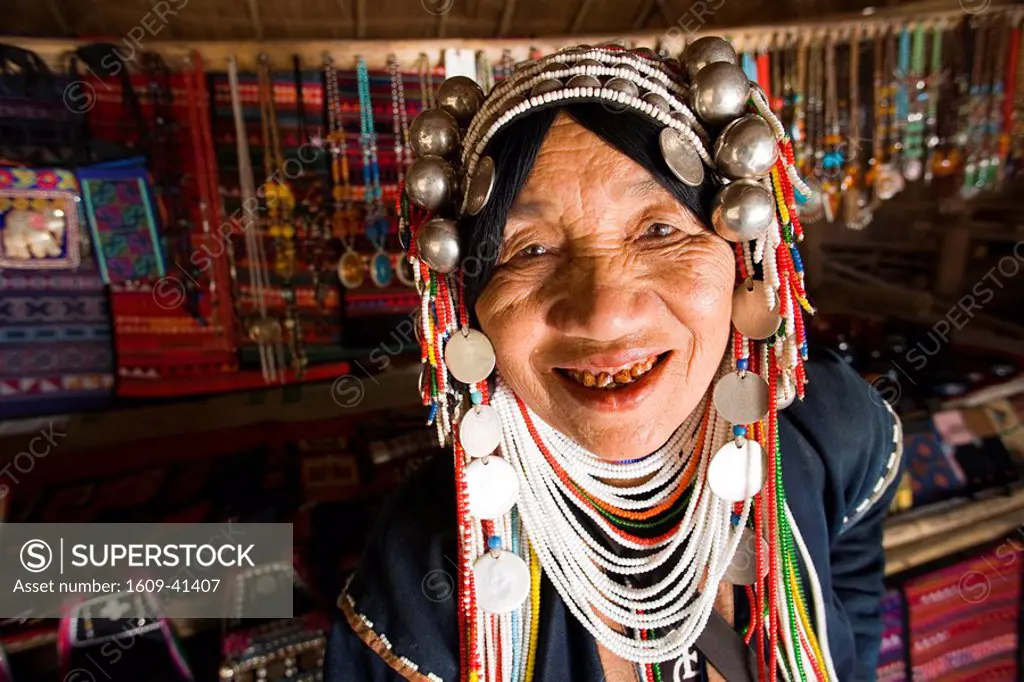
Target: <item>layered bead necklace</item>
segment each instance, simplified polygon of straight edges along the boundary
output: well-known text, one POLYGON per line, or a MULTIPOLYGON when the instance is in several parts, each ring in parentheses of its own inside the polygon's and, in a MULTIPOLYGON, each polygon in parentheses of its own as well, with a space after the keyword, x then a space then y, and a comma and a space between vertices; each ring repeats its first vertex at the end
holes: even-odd
POLYGON ((370 94, 368 69, 364 58, 359 58, 357 66, 357 79, 360 109, 361 135, 363 155, 363 176, 366 213, 364 217, 366 236, 377 252, 370 259, 369 267, 371 278, 375 285, 382 288, 388 286, 394 278, 394 268, 390 258, 384 250, 390 226, 389 221, 383 207, 376 133, 374 127, 374 113, 370 94))
POLYGON ((689 650, 710 615, 716 594, 714 587, 728 568, 751 508, 748 500, 736 525, 731 524, 732 505, 710 493, 705 475, 710 458, 727 440, 727 425, 706 398, 666 444, 641 461, 630 464, 609 463, 580 447, 541 421, 500 379, 491 404, 500 416, 504 436, 500 453, 515 469, 522 483, 517 507, 530 542, 552 583, 572 613, 597 640, 621 657, 644 664, 670 660, 689 650), (665 534, 649 539, 621 530, 604 515, 610 512, 629 519, 648 519, 680 498, 685 491, 690 493, 682 518, 665 534), (667 637, 643 641, 610 628, 605 619, 634 630, 672 628, 667 637), (662 577, 643 589, 630 586, 629 579, 655 572, 681 551, 682 555, 662 577), (607 541, 594 536, 576 515, 583 515, 628 552, 625 557, 610 550, 607 541), (698 586, 706 568, 708 585, 698 594, 698 586), (611 485, 605 480, 643 482, 611 485), (626 577, 621 583, 612 576, 626 577))

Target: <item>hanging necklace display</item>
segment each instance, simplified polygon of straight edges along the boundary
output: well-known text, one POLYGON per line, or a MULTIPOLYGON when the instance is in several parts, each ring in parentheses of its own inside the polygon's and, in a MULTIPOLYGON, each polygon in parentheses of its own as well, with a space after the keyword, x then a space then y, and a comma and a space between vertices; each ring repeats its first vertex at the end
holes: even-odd
POLYGON ((994 51, 989 80, 989 92, 985 131, 985 150, 979 180, 979 184, 982 189, 988 191, 996 189, 1001 173, 1001 164, 1003 153, 1000 148, 1000 135, 1002 128, 1002 108, 1005 89, 1004 80, 1006 60, 1011 26, 1007 23, 993 25, 991 31, 995 34, 992 39, 994 51))
POLYGON ((477 80, 485 95, 494 87, 494 72, 489 58, 485 50, 480 50, 476 56, 476 68, 477 80))
POLYGON ((965 159, 960 195, 964 199, 973 199, 979 192, 979 167, 985 155, 983 144, 987 102, 985 76, 986 51, 988 47, 987 32, 984 26, 980 26, 973 32, 974 40, 973 50, 968 53, 971 59, 971 73, 969 93, 968 115, 966 123, 959 134, 965 159))
POLYGON ((512 73, 514 66, 514 60, 510 50, 506 49, 503 51, 498 71, 501 80, 507 79, 512 73))
POLYGON ((436 108, 436 104, 433 79, 433 72, 429 58, 425 53, 421 53, 416 63, 420 86, 421 102, 422 109, 431 109, 436 108))
POLYGON ((824 47, 825 59, 825 92, 823 116, 822 142, 820 160, 825 216, 829 223, 833 222, 837 214, 841 198, 840 177, 843 171, 844 156, 840 148, 841 136, 837 86, 836 46, 834 37, 830 34, 826 38, 824 47))
POLYGON ((268 226, 267 233, 274 241, 274 271, 282 281, 281 296, 285 305, 284 326, 284 337, 289 349, 293 368, 300 377, 307 364, 298 313, 294 278, 297 270, 297 232, 295 220, 295 197, 291 186, 281 179, 285 165, 276 113, 276 102, 273 80, 268 55, 261 54, 258 63, 258 83, 261 108, 261 124, 264 147, 264 167, 266 178, 263 188, 268 226))
POLYGON ((338 261, 337 272, 339 280, 346 289, 359 288, 365 280, 365 265, 362 257, 355 249, 355 228, 357 224, 354 208, 352 204, 346 135, 336 68, 330 56, 325 54, 324 63, 325 87, 327 95, 327 101, 332 183, 332 233, 341 243, 344 250, 338 261))
MULTIPOLYGON (((247 322, 248 336, 257 344, 264 380, 268 383, 284 379, 284 351, 282 343, 282 327, 279 320, 269 317, 267 313, 266 293, 269 286, 263 231, 256 206, 256 192, 247 134, 240 97, 236 59, 232 55, 229 59, 228 72, 237 149, 240 187, 250 290, 258 318, 247 322)), ((238 273, 232 268, 234 274, 238 273)))
POLYGON ((894 84, 896 77, 896 38, 894 32, 890 32, 886 40, 882 71, 878 76, 882 85, 880 111, 883 123, 879 126, 883 144, 883 154, 878 159, 873 179, 874 199, 885 201, 890 200, 903 189, 903 176, 897 166, 898 140, 899 130, 896 101, 899 88, 894 84))
POLYGON ((934 26, 932 33, 932 40, 929 58, 929 73, 927 79, 927 103, 925 125, 925 136, 927 151, 927 158, 924 170, 924 179, 929 184, 934 176, 940 140, 938 132, 938 107, 942 77, 942 52, 945 30, 939 26, 934 26))
POLYGON ((846 112, 847 118, 846 168, 842 184, 842 196, 843 222, 848 229, 859 230, 864 229, 872 220, 872 213, 866 206, 861 186, 863 157, 861 133, 860 68, 860 29, 855 27, 850 37, 849 56, 848 93, 846 112))
POLYGON ((903 154, 902 173, 907 181, 914 182, 922 178, 924 167, 924 150, 925 120, 928 104, 928 93, 924 70, 925 61, 926 30, 924 24, 918 24, 913 32, 909 70, 905 76, 905 88, 908 92, 908 109, 903 139, 903 154))
POLYGON ((1003 104, 1003 135, 1001 143, 1005 144, 1006 159, 1003 165, 1002 181, 1016 180, 1021 172, 1024 159, 1024 115, 1017 108, 1019 103, 1024 103, 1024 61, 1021 57, 1022 45, 1021 36, 1022 30, 1018 27, 1013 30, 1008 51, 1008 62, 1006 72, 1006 91, 1003 104))
POLYGON ((274 241, 274 267, 276 274, 290 286, 296 267, 295 227, 293 213, 295 206, 295 198, 291 187, 281 179, 280 169, 285 168, 277 123, 273 82, 267 55, 262 54, 258 63, 258 82, 261 111, 261 124, 264 149, 263 158, 266 181, 263 186, 265 204, 267 210, 268 234, 274 241))
POLYGON ((808 194, 798 206, 797 211, 802 221, 810 223, 817 222, 826 216, 825 210, 826 198, 822 184, 818 177, 820 157, 824 155, 820 150, 821 139, 819 121, 821 110, 821 92, 819 75, 821 68, 818 47, 812 36, 805 36, 801 41, 797 59, 797 89, 803 88, 803 93, 797 95, 794 118, 795 133, 803 138, 801 166, 801 171, 807 178, 808 194))
POLYGON ((384 250, 391 223, 383 207, 376 133, 374 129, 374 113, 370 91, 368 70, 365 60, 360 57, 357 64, 357 81, 358 85, 361 129, 361 143, 363 155, 363 173, 365 204, 365 235, 377 251, 370 259, 369 267, 371 278, 375 285, 381 288, 389 286, 394 278, 394 268, 391 259, 384 250))
MULTIPOLYGON (((394 55, 389 55, 388 64, 391 80, 391 89, 397 172, 399 192, 404 182, 405 172, 412 159, 412 152, 409 146, 409 135, 408 116, 403 77, 400 67, 394 55)), ((396 278, 403 284, 411 287, 415 285, 415 280, 412 268, 403 250, 392 257, 396 278)))

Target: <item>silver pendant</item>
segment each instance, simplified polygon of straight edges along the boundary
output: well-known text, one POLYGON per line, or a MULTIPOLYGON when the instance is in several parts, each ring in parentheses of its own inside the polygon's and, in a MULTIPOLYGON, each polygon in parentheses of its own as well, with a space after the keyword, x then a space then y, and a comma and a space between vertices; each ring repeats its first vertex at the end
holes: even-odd
POLYGON ((459 429, 460 442, 467 454, 474 458, 486 457, 494 452, 500 444, 502 432, 500 417, 495 409, 489 405, 479 405, 470 408, 461 421, 459 429))
POLYGON ((704 172, 703 163, 692 144, 678 130, 669 127, 663 129, 659 135, 659 143, 662 154, 667 165, 673 174, 681 181, 690 186, 698 186, 702 184, 704 179, 704 172))
POLYGON ((343 286, 349 289, 354 289, 359 287, 365 282, 365 264, 361 255, 352 250, 348 250, 340 259, 337 268, 339 279, 343 286))
POLYGON ((511 510, 518 498, 519 482, 515 471, 509 463, 499 456, 493 456, 474 460, 465 468, 468 502, 470 514, 475 518, 483 520, 499 518, 511 510))
POLYGON ((740 333, 749 338, 757 340, 767 339, 777 332, 782 322, 782 318, 778 311, 777 297, 773 293, 773 298, 776 302, 775 308, 771 310, 767 308, 764 281, 756 280, 748 277, 745 282, 741 283, 734 291, 733 297, 732 320, 735 327, 740 333))
POLYGON ((495 355, 493 347, 488 338, 481 332, 470 329, 458 331, 450 338, 445 347, 444 354, 446 364, 450 373, 459 381, 466 384, 474 384, 487 378, 495 368, 495 355))
POLYGON ((903 167, 903 175, 906 180, 913 182, 918 180, 922 177, 923 171, 923 165, 922 160, 915 158, 905 160, 903 167))
POLYGON ((493 161, 488 155, 479 160, 468 188, 466 200, 466 210, 469 215, 475 216, 484 208, 491 196, 495 181, 495 169, 493 161))
POLYGON ((769 394, 767 382, 756 373, 748 371, 742 374, 734 372, 725 375, 717 382, 713 394, 713 400, 716 409, 729 423, 743 425, 756 423, 768 413, 769 394))
POLYGON ((763 486, 765 481, 764 450, 756 440, 744 439, 740 442, 733 441, 726 443, 712 458, 708 466, 707 475, 708 485, 717 497, 730 502, 741 502, 757 494, 763 486))
POLYGON ((477 602, 478 606, 487 613, 500 614, 511 612, 521 606, 529 596, 530 588, 530 572, 526 562, 514 553, 503 551, 487 552, 477 560, 473 566, 477 602))
POLYGON ((883 200, 890 200, 903 189, 904 181, 902 176, 896 168, 889 164, 883 164, 878 169, 874 183, 875 193, 877 197, 883 200))
POLYGON ((761 537, 756 537, 752 530, 745 527, 741 532, 741 537, 735 553, 723 577, 724 580, 734 585, 752 585, 758 583, 757 558, 759 545, 764 559, 761 569, 760 580, 767 576, 769 565, 769 548, 767 542, 761 537))

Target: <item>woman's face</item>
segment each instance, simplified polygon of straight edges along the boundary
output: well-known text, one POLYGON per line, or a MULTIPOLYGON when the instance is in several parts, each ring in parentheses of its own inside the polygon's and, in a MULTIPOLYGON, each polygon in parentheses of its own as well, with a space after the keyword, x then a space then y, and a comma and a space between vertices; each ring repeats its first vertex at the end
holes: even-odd
POLYGON ((734 263, 731 247, 675 200, 646 170, 562 113, 546 136, 528 181, 510 210, 499 264, 475 307, 483 330, 495 346, 499 371, 520 398, 549 424, 601 457, 611 460, 638 458, 660 447, 700 401, 720 364, 729 336, 734 263))

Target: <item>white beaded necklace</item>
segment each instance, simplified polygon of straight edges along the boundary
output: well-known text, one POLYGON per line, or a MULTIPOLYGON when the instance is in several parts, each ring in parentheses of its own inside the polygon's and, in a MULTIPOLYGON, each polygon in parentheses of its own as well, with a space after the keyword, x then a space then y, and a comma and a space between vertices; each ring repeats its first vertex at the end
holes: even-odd
MULTIPOLYGON (((699 458, 690 498, 676 532, 652 544, 642 544, 619 536, 611 522, 581 501, 557 475, 531 434, 514 393, 500 376, 491 403, 502 421, 501 455, 513 466, 521 482, 517 506, 525 534, 541 566, 571 612, 596 640, 621 658, 641 664, 673 660, 690 649, 710 617, 719 584, 737 548, 751 507, 746 501, 737 524, 732 523, 731 505, 712 494, 704 476, 711 455, 727 442, 727 424, 705 397, 664 446, 639 461, 620 465, 603 460, 552 428, 527 408, 527 412, 546 450, 585 495, 621 509, 647 510, 663 502, 678 489, 673 485, 694 457, 699 458), (614 581, 609 575, 632 576, 650 573, 678 554, 683 551, 669 573, 644 589, 614 581), (621 557, 612 552, 579 521, 578 510, 635 556, 621 557), (663 628, 670 630, 663 638, 641 641, 608 625, 606 620, 633 630, 663 628), (694 451, 704 411, 711 410, 711 421, 701 451, 694 451), (644 481, 615 487, 600 479, 644 481), (704 590, 696 590, 704 578, 704 590)), ((485 647, 494 645, 485 633, 485 647)))

